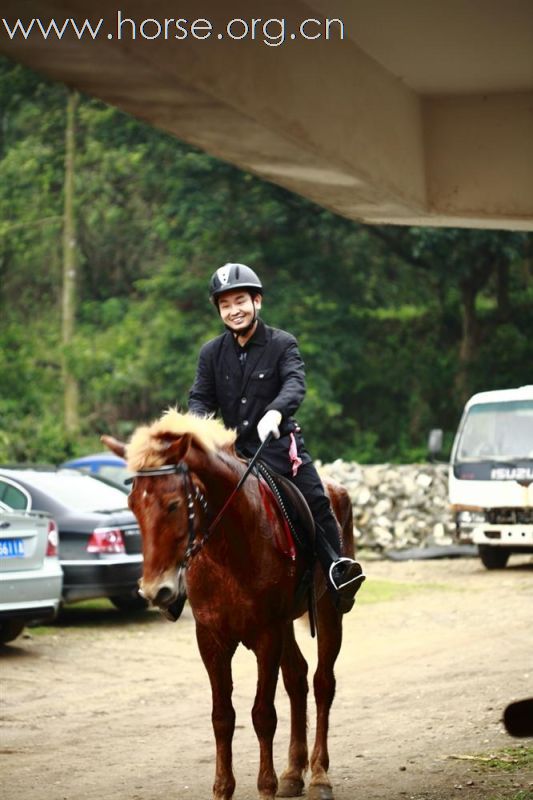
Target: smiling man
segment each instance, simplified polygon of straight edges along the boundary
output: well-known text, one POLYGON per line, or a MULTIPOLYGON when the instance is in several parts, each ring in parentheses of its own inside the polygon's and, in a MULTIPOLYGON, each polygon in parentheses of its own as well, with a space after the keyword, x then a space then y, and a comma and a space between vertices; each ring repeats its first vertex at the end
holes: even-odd
POLYGON ((342 555, 339 529, 319 476, 304 443, 300 428, 293 416, 305 396, 305 377, 304 366, 295 337, 288 333, 267 325, 257 316, 262 306, 263 288, 260 279, 252 269, 243 264, 229 263, 215 271, 210 283, 210 296, 226 328, 225 333, 203 345, 200 352, 196 376, 189 395, 189 411, 200 416, 219 412, 227 428, 237 429, 237 451, 250 459, 270 433, 273 438, 261 453, 262 460, 275 471, 291 480, 305 497, 314 517, 317 531, 316 544, 317 555, 335 595, 339 610, 344 613, 352 608, 355 595, 365 578, 359 563, 342 555))

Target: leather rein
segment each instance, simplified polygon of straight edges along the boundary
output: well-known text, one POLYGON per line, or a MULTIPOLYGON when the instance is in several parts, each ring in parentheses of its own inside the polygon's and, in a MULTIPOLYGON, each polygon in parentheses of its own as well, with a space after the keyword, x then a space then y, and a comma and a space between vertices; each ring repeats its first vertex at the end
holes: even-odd
POLYGON ((184 462, 173 464, 140 470, 124 481, 127 484, 131 484, 138 477, 151 477, 166 476, 174 474, 182 475, 187 502, 188 518, 188 540, 185 554, 179 568, 187 568, 189 562, 206 544, 211 534, 217 525, 242 484, 242 480, 231 493, 221 509, 198 540, 196 540, 194 521, 196 516, 195 507, 195 501, 199 502, 205 514, 209 514, 208 506, 206 498, 192 479, 188 465, 184 462))
POLYGON ((186 569, 190 560, 203 548, 228 507, 248 476, 252 471, 262 451, 269 443, 273 436, 269 433, 250 461, 244 473, 219 512, 198 541, 196 541, 194 526, 195 514, 195 499, 199 502, 205 514, 208 515, 208 505, 206 499, 192 479, 188 465, 184 462, 139 470, 123 482, 130 485, 138 477, 150 477, 167 476, 173 474, 182 474, 187 501, 188 515, 188 543, 184 557, 180 565, 180 569, 186 569))

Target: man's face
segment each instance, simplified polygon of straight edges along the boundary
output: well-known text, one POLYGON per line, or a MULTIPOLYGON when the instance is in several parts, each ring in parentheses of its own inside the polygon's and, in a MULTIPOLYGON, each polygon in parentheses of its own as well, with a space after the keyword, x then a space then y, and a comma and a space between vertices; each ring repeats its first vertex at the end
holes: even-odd
POLYGON ((261 296, 256 294, 252 300, 251 294, 247 291, 236 290, 225 292, 221 295, 218 301, 218 309, 223 322, 235 332, 237 333, 251 324, 254 318, 254 313, 259 311, 261 307, 261 296))

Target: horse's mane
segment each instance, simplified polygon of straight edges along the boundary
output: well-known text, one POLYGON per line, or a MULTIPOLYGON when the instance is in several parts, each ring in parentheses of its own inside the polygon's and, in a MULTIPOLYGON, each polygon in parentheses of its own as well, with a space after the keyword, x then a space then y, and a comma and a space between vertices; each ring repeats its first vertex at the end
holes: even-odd
POLYGON ((158 467, 165 464, 169 445, 177 438, 185 434, 192 434, 197 444, 205 450, 213 451, 230 448, 236 441, 236 432, 225 428, 220 421, 212 417, 198 417, 191 413, 181 413, 174 407, 164 412, 160 418, 147 426, 142 426, 136 429, 127 448, 127 459, 128 469, 133 472, 152 467, 158 467))

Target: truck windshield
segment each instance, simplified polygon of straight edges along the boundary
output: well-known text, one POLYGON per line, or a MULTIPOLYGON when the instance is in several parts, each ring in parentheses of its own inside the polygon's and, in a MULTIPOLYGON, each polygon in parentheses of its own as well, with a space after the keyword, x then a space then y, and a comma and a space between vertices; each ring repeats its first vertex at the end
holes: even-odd
POLYGON ((476 404, 470 408, 464 421, 456 453, 456 461, 533 459, 533 400, 527 400, 476 404))

